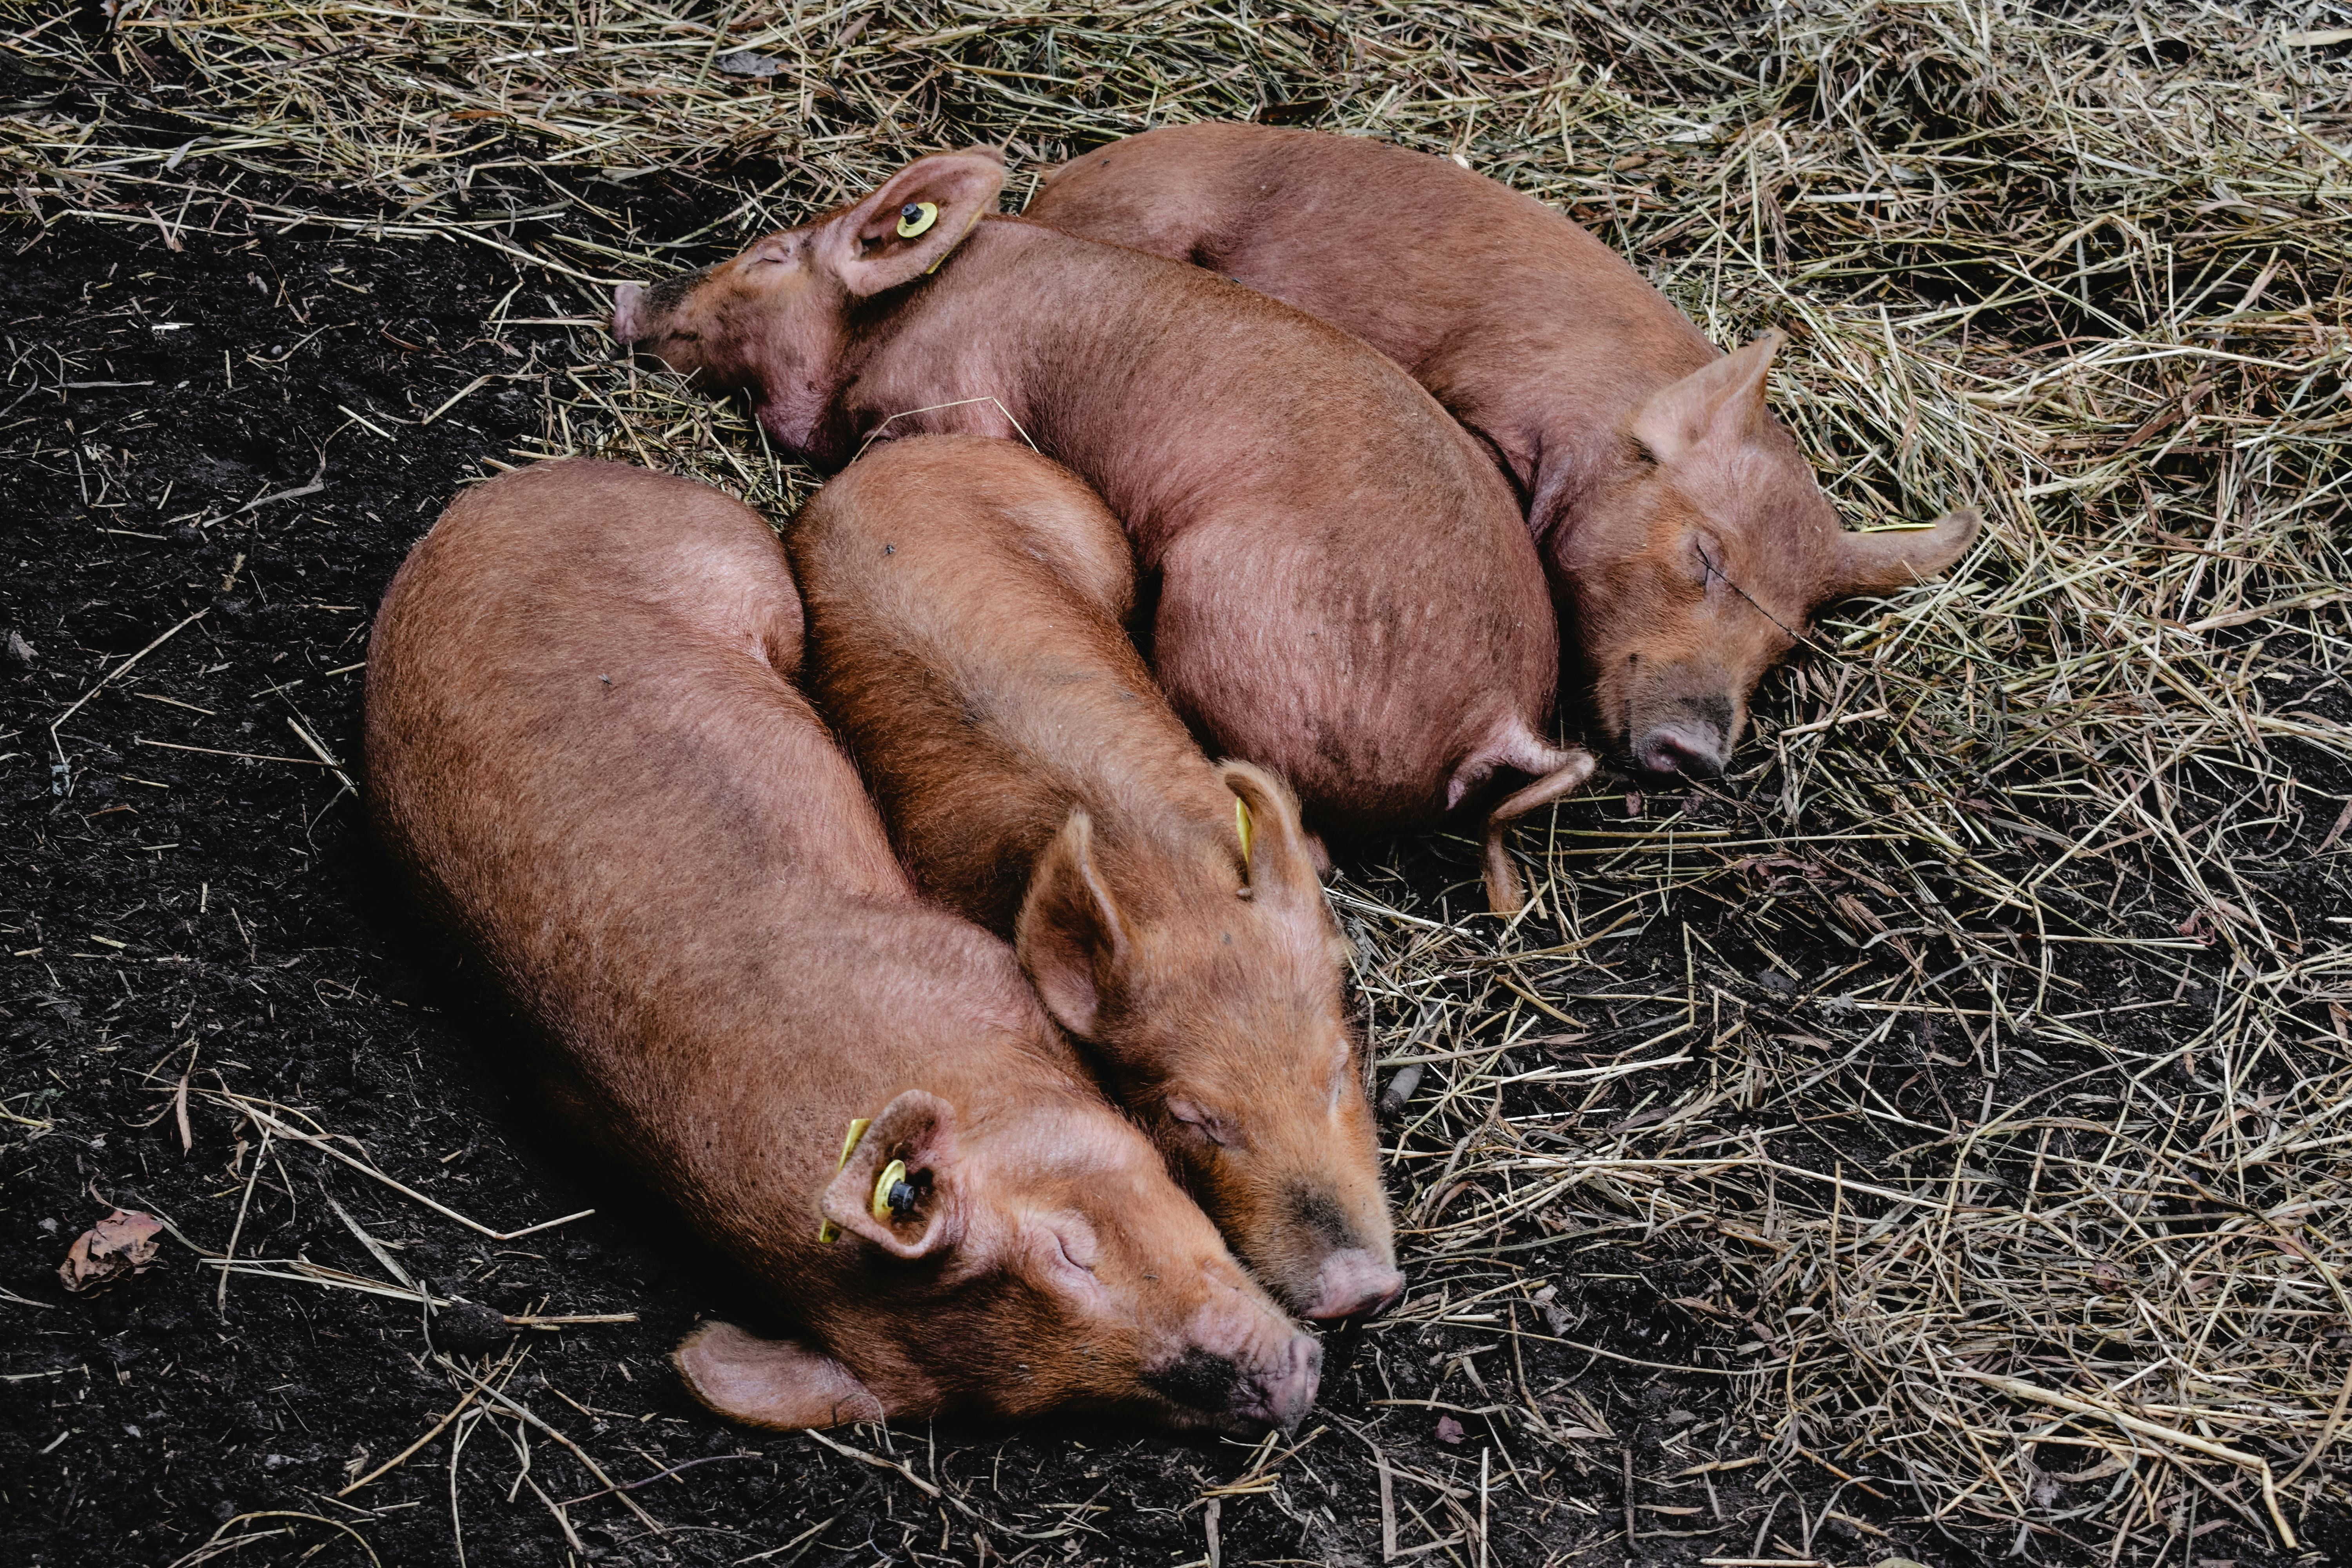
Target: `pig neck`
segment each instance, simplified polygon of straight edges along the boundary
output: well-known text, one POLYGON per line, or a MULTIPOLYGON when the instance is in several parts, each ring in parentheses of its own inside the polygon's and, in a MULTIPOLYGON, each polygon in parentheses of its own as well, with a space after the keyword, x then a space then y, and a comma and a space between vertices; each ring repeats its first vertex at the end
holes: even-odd
POLYGON ((1380 289, 1370 259, 1384 253, 1377 238, 1352 256, 1305 272, 1290 256, 1289 214, 1298 204, 1263 196, 1252 208, 1255 222, 1283 236, 1235 254, 1245 281, 1292 285, 1266 290, 1360 335, 1407 371, 1462 423, 1485 439, 1519 490, 1532 532, 1546 556, 1585 520, 1587 506, 1641 466, 1629 437, 1632 416, 1652 395, 1713 361, 1718 353, 1694 324, 1625 258, 1588 230, 1533 198, 1422 157, 1354 149, 1364 173, 1391 174, 1443 232, 1462 241, 1454 266, 1402 292, 1380 289), (1267 266, 1262 278, 1249 275, 1252 262, 1267 266))
POLYGON ((1058 331, 1091 337, 1114 311, 1070 287, 1055 270, 1030 263, 1017 221, 991 216, 983 220, 933 276, 910 286, 854 318, 840 390, 835 400, 844 442, 852 450, 887 422, 882 433, 892 438, 920 433, 961 433, 1019 439, 1014 422, 1036 437, 1030 388, 1039 364, 1039 338, 1058 331), (974 399, 944 409, 930 405, 974 399))
POLYGON ((1583 521, 1593 498, 1609 493, 1644 466, 1630 434, 1633 418, 1650 395, 1709 363, 1717 354, 1647 283, 1619 264, 1623 272, 1622 310, 1587 312, 1563 307, 1562 296, 1573 284, 1555 275, 1537 275, 1507 293, 1528 314, 1480 305, 1480 365, 1458 368, 1441 356, 1413 371, 1459 419, 1488 439, 1520 489, 1531 532, 1548 560, 1583 521), (1540 370, 1496 374, 1487 365, 1495 358, 1540 370))
POLYGON ((1652 395, 1719 357, 1702 332, 1625 258, 1586 228, 1530 196, 1499 187, 1485 178, 1412 155, 1410 179, 1448 234, 1465 237, 1464 263, 1435 286, 1447 291, 1440 308, 1418 312, 1407 305, 1381 319, 1394 329, 1393 342, 1378 330, 1364 335, 1395 358, 1463 423, 1488 439, 1518 487, 1538 549, 1548 559, 1585 520, 1588 503, 1632 475, 1642 464, 1629 437, 1633 416, 1652 395))
POLYGON ((1196 774, 1175 788, 1167 773, 1088 793, 1102 803, 1089 805, 1098 826, 1097 863, 1123 900, 1147 914, 1156 908, 1194 908, 1234 900, 1240 879, 1234 796, 1214 776, 1194 751, 1187 773, 1196 774))
MULTIPOLYGON (((706 871, 693 897, 646 897, 642 889, 601 889, 612 916, 585 941, 515 955, 514 970, 541 974, 540 1016, 581 1071, 576 1081, 625 1129, 616 1146, 639 1157, 686 1167, 688 1192, 742 1193, 746 1171, 774 1170, 793 1188, 814 1193, 832 1169, 850 1120, 874 1115, 902 1089, 921 1088, 948 1100, 977 1128, 1016 1111, 1028 1097, 1064 1094, 1079 1081, 1080 1063, 1047 1023, 1008 947, 963 921, 918 901, 901 878, 880 889, 829 885, 834 868, 753 852, 706 871), (839 1050, 814 1051, 805 1042, 827 1037, 850 1042, 839 1050)), ((617 837, 604 845, 608 862, 626 856, 617 837)))
MULTIPOLYGON (((848 1266, 855 1250, 817 1245, 809 1214, 835 1169, 851 1121, 875 1116, 901 1090, 921 1089, 954 1107, 959 1156, 1016 1164, 1046 1128, 1099 1105, 1069 1044, 1047 1024, 1008 948, 963 921, 910 900, 856 898, 813 902, 803 921, 763 924, 740 920, 745 940, 697 952, 690 972, 655 975, 648 1010, 675 1020, 681 997, 696 1004, 689 1030, 642 1035, 624 1011, 604 1037, 622 1110, 638 1135, 622 1142, 652 1154, 667 1186, 691 1212, 750 1211, 754 1223, 716 1226, 738 1246, 752 1245, 812 1289, 848 1266), (820 1057, 789 1047, 800 1032, 822 1030, 853 1043, 820 1057)), ((714 922, 733 911, 705 910, 714 922)))
MULTIPOLYGON (((1080 762, 1072 766, 1061 731, 1063 709, 1037 707, 1033 714, 1051 726, 1046 731, 1013 737, 1023 752, 1059 773, 1067 804, 1085 807, 1096 825, 1097 858, 1116 886, 1144 900, 1181 905, 1206 899, 1231 899, 1238 883, 1235 800, 1139 667, 1113 678, 1121 698, 1087 703, 1082 726, 1088 742, 1080 762), (1127 696, 1139 689, 1146 701, 1127 696)), ((1123 632, 1107 625, 1103 635, 1125 647, 1123 632)), ((1100 700, 1105 685, 1096 681, 1084 689, 1100 700)))
MULTIPOLYGON (((1079 1083, 1080 1064, 1038 1011, 1009 949, 965 921, 909 900, 844 900, 792 927, 761 929, 731 952, 712 953, 719 970, 698 992, 713 1029, 736 1037, 722 1048, 681 1052, 662 1076, 688 1062, 703 1068, 720 1094, 746 1061, 775 1064, 741 1108, 758 1115, 752 1100, 766 1099, 780 1106, 818 1100, 824 1117, 840 1121, 872 1114, 901 1089, 919 1087, 951 1102, 974 1136, 1041 1096, 1052 1100, 1079 1083), (774 1051, 777 1033, 800 1020, 842 1026, 858 1042, 850 1060, 817 1059, 774 1051), (823 972, 857 988, 853 994, 820 999, 807 995, 813 957, 835 957, 835 932, 859 928, 823 972)), ((820 1139, 814 1147, 829 1163, 838 1151, 820 1139)))
POLYGON ((1580 525, 1590 499, 1611 489, 1638 464, 1627 437, 1633 415, 1650 395, 1717 357, 1705 335, 1628 261, 1591 232, 1538 200, 1423 155, 1369 143, 1332 154, 1305 135, 1276 139, 1272 152, 1234 165, 1237 240, 1209 233, 1190 236, 1209 266, 1360 337, 1406 371, 1490 447, 1516 485, 1540 550, 1580 525), (1353 199, 1314 179, 1321 154, 1336 160, 1329 167, 1380 187, 1443 241, 1441 265, 1405 268, 1410 283, 1398 286, 1392 231, 1360 233, 1353 199))
MULTIPOLYGON (((1470 326, 1460 335, 1473 347, 1458 350, 1444 341, 1416 345, 1399 360, 1463 423, 1487 438, 1521 491, 1531 532, 1547 562, 1555 562, 1578 530, 1601 519, 1595 503, 1648 468, 1631 435, 1633 417, 1651 396, 1722 357, 1697 329, 1632 266, 1579 226, 1545 211, 1542 236, 1558 241, 1544 262, 1500 268, 1493 289, 1457 304, 1470 326)), ((1768 413, 1748 450, 1809 487, 1811 472, 1785 426, 1768 413)))
POLYGON ((1149 554, 1158 521, 1183 509, 1184 499, 1226 466, 1181 460, 1196 455, 1212 414, 1229 430, 1234 411, 1209 406, 1234 394, 1295 395, 1294 378, 1275 366, 1234 371, 1235 356, 1200 353, 1201 337, 1228 325, 1207 292, 1219 287, 1198 270, 1010 217, 985 218, 933 278, 913 286, 853 325, 852 345, 833 411, 845 458, 880 426, 890 438, 920 433, 958 433, 1030 441, 1087 479, 1149 554))

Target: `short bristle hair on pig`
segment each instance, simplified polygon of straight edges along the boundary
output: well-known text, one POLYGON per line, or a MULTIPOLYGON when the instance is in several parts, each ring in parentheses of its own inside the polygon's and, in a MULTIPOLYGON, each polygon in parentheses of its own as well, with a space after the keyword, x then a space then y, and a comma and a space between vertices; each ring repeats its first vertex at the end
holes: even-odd
POLYGON ((1490 811, 1489 889, 1497 907, 1517 906, 1516 875, 1496 847, 1507 819, 1583 781, 1592 759, 1545 739, 1558 676, 1558 629, 1540 561, 1504 479, 1468 435, 1413 381, 1360 342, 1259 294, 1171 261, 993 214, 1004 171, 993 149, 919 158, 859 203, 771 237, 687 280, 615 296, 614 333, 713 392, 748 392, 768 437, 793 455, 838 468, 872 439, 956 433, 1028 440, 1092 485, 1123 524, 1157 590, 1141 636, 1169 701, 1213 753, 1257 763, 1284 779, 1318 833, 1379 834, 1427 824, 1465 803, 1503 793, 1515 772, 1535 778, 1490 811))
POLYGON ((803 622, 787 557, 761 518, 717 490, 619 465, 572 461, 521 469, 465 493, 415 550, 386 593, 369 650, 365 711, 368 805, 393 861, 512 1005, 539 1080, 563 1124, 668 1202, 695 1235, 741 1269, 782 1333, 771 1338, 711 1324, 686 1340, 677 1364, 697 1395, 732 1418, 784 1428, 896 1417, 1018 1418, 1077 1407, 1224 1432, 1296 1426, 1316 1391, 1319 1350, 1249 1279, 1148 1140, 1106 1101, 1043 1011, 1008 944, 920 898, 907 880, 852 765, 797 691, 803 622))
POLYGON ((1211 763, 1167 703, 1123 629, 1133 598, 1133 561, 1117 521, 1077 477, 1013 442, 961 436, 880 442, 806 506, 786 532, 809 614, 810 694, 857 761, 921 889, 1010 939, 1052 1015, 1073 1034, 1255 1274, 1295 1311, 1330 1320, 1374 1310, 1401 1290, 1359 1042, 1344 1005, 1342 950, 1295 801, 1275 778, 1246 763, 1211 763))
POLYGON ((1147 132, 1076 156, 1054 173, 1024 215, 1080 236, 1197 264, 1353 332, 1410 372, 1488 446, 1517 485, 1562 613, 1562 695, 1625 770, 1655 783, 1717 775, 1727 764, 1758 680, 1798 644, 1815 612, 1837 597, 1900 588, 1950 566, 1976 538, 1978 513, 1957 509, 1922 531, 1846 533, 1793 442, 1765 405, 1765 373, 1782 339, 1775 331, 1726 357, 1626 260, 1568 217, 1449 160, 1355 136, 1207 121, 1147 132))

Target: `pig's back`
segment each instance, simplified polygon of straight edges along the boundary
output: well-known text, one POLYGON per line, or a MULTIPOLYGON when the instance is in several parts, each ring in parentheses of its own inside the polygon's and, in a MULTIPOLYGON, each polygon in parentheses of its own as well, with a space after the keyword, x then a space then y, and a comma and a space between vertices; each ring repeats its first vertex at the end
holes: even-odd
POLYGON ((793 524, 790 547, 807 597, 812 694, 857 760, 920 889, 1000 934, 1010 936, 1027 885, 1024 875, 1076 805, 1107 821, 1146 819, 1174 798, 1230 816, 1230 799, 1129 640, 1123 623, 1132 601, 1133 566, 1129 542, 1100 500, 1072 472, 1012 441, 961 436, 929 436, 878 443, 827 486, 793 524))
POLYGON ((1580 456, 1613 438, 1624 416, 1651 393, 1717 357, 1704 335, 1622 257, 1587 230, 1543 204, 1447 160, 1367 139, 1250 125, 1206 123, 1149 132, 1071 160, 1042 190, 1024 216, 1085 237, 1146 250, 1225 275, 1360 338, 1405 369, 1458 416, 1493 439, 1525 485, 1546 449, 1573 448, 1580 456))
POLYGON ((1019 977, 978 932, 919 907, 853 770, 787 677, 800 657, 801 609, 782 548, 758 516, 714 489, 617 465, 563 462, 504 477, 462 497, 406 562, 385 596, 370 650, 367 733, 370 804, 385 842, 442 917, 480 951, 586 1089, 627 1121, 659 1121, 664 1105, 690 1097, 730 1033, 764 1029, 782 1041, 855 1036, 862 1014, 948 992, 977 974, 982 995, 1019 977), (930 974, 876 975, 879 937, 914 950, 939 948, 930 974))
POLYGON ((1540 727, 1558 679, 1558 630, 1541 564, 1514 495, 1491 459, 1422 387, 1359 340, 1260 293, 1155 258, 1007 222, 1023 243, 1035 247, 1074 293, 1118 301, 1118 331, 1106 340, 1071 331, 1047 337, 1031 405, 1054 454, 1095 485, 1134 538, 1141 564, 1162 582, 1152 626, 1153 665, 1176 708, 1214 753, 1253 759, 1281 770, 1325 823, 1343 830, 1398 825, 1436 816, 1452 773, 1509 715, 1540 727))

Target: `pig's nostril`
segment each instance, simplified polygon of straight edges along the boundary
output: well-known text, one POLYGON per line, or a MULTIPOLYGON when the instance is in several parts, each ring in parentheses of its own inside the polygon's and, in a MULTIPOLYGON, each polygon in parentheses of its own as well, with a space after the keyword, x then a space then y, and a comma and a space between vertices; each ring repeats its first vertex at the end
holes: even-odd
POLYGON ((1283 1370, 1276 1383, 1267 1390, 1267 1415, 1286 1434, 1295 1432, 1311 1407, 1318 1391, 1322 1348, 1310 1335, 1299 1334, 1286 1347, 1283 1370))
MULTIPOLYGON (((1311 1334, 1295 1333, 1244 1374, 1237 1375, 1228 1386, 1227 1411, 1243 1421, 1274 1426, 1286 1433, 1295 1432, 1314 1403, 1318 1389, 1323 1348, 1311 1334)), ((1186 1360, 1204 1353, 1195 1351, 1186 1360)))
POLYGON ((1231 1410, 1241 1418, 1273 1426, 1287 1435, 1295 1432, 1311 1408, 1318 1390, 1322 1348, 1311 1335, 1297 1334, 1277 1353, 1273 1364, 1257 1373, 1235 1392, 1231 1410))

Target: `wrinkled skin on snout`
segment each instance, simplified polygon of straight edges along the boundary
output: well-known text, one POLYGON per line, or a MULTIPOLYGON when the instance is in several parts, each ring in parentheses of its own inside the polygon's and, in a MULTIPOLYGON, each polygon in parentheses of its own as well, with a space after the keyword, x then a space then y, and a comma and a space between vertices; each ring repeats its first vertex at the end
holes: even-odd
POLYGON ((1122 628, 1133 599, 1133 556, 1117 521, 1077 477, 1011 441, 923 436, 877 445, 810 502, 787 532, 808 608, 812 696, 857 760, 910 872, 925 893, 1010 939, 1046 1004, 1260 1280, 1296 1312, 1326 1321, 1375 1310, 1401 1290, 1358 1043, 1343 1005, 1343 952, 1292 796, 1265 773, 1244 763, 1212 764, 1169 707, 1122 628))
POLYGON ((701 1398, 735 1419, 786 1428, 901 1416, 1016 1419, 1076 1407, 1226 1432, 1294 1426, 1314 1398, 1318 1349, 1244 1271, 1147 1139, 1104 1100, 1001 940, 919 898, 898 865, 856 773, 797 691, 803 616, 783 550, 759 515, 713 489, 619 465, 566 461, 507 474, 461 496, 400 570, 373 628, 366 700, 367 802, 394 864, 513 1003, 534 1070, 562 1122, 671 1205, 698 1239, 739 1268, 787 1333, 770 1339, 712 1324, 680 1347, 679 1368, 701 1398))
POLYGON ((1250 125, 1204 123, 1154 130, 1072 158, 1031 201, 1024 216, 1079 236, 1195 263, 1347 330, 1394 360, 1486 443, 1517 485, 1562 616, 1562 709, 1579 708, 1618 766, 1657 783, 1716 775, 1726 767, 1757 682, 1832 600, 1898 589, 1949 567, 1976 537, 1976 513, 1956 510, 1921 532, 1844 534, 1794 443, 1763 408, 1763 372, 1780 336, 1772 332, 1727 359, 1624 259, 1566 216, 1449 161, 1358 137, 1250 125))

